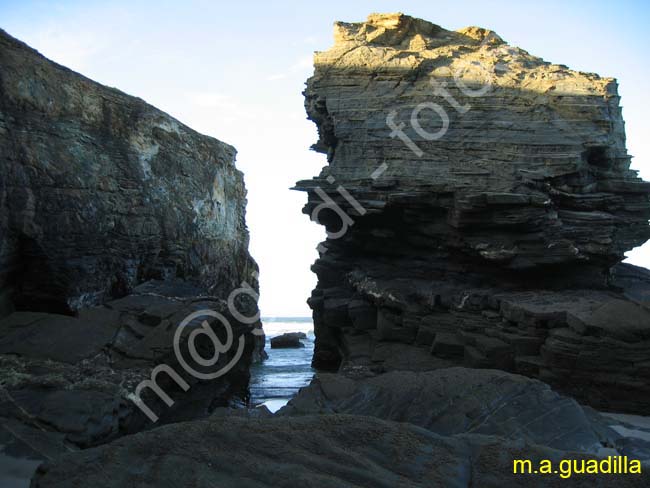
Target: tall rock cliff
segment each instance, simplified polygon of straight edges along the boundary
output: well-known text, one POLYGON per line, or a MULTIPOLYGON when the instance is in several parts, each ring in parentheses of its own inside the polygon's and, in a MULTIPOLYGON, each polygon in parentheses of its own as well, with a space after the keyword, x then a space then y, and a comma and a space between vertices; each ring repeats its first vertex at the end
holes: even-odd
POLYGON ((245 278, 252 282, 256 265, 247 253, 248 235, 245 223, 245 192, 242 174, 235 168, 235 148, 216 140, 199 134, 143 101, 92 81, 50 61, 4 32, 0 32, 0 294, 5 312, 13 304, 20 309, 69 312, 126 294, 136 285, 150 279, 180 278, 194 282, 210 294, 230 293, 245 278))
POLYGON ((641 181, 630 167, 616 81, 545 61, 507 43, 491 30, 471 27, 452 32, 431 23, 401 14, 372 14, 365 23, 335 23, 335 46, 315 55, 315 72, 305 92, 307 114, 318 125, 319 139, 313 148, 327 154, 328 164, 317 178, 297 183, 297 189, 309 193, 304 212, 327 228, 328 236, 313 267, 319 280, 310 300, 316 327, 315 367, 375 373, 393 369, 432 369, 452 365, 499 368, 540 378, 596 406, 640 411, 650 409, 650 271, 619 264, 626 252, 650 239, 650 183, 641 181))
MULTIPOLYGON (((139 99, 101 85, 52 62, 0 30, 0 436, 12 452, 27 452, 26 459, 48 459, 64 450, 76 450, 165 423, 204 417, 218 407, 248 401, 249 367, 263 343, 256 304, 257 266, 248 253, 243 174, 235 168, 235 148, 200 134, 139 99), (142 404, 153 413, 148 419, 142 404)), ((24 469, 26 461, 18 459, 16 469, 24 469)))

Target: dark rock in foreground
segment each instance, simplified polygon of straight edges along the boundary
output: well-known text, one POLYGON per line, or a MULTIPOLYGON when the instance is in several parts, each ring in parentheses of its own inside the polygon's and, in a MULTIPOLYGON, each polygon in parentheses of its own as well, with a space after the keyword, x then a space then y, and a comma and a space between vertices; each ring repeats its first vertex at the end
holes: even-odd
MULTIPOLYGON (((130 486, 158 488, 185 486, 206 487, 343 487, 458 487, 477 486, 486 487, 519 486, 522 482, 528 486, 611 486, 611 475, 576 475, 563 481, 558 475, 529 475, 513 474, 513 459, 551 460, 556 464, 562 459, 589 459, 586 455, 559 451, 523 442, 473 434, 444 437, 412 425, 381 420, 371 417, 340 415, 264 418, 225 417, 173 425, 123 438, 108 445, 61 457, 56 461, 41 466, 32 483, 32 488, 108 488, 130 486)), ((648 482, 648 474, 616 476, 617 487, 645 486, 648 482)))
POLYGON ((54 63, 0 29, 0 445, 4 447, 0 467, 21 472, 32 469, 35 460, 51 459, 55 454, 105 443, 121 436, 167 423, 206 417, 217 408, 247 402, 250 362, 262 357, 264 335, 252 333, 257 325, 235 317, 256 317, 257 266, 248 252, 243 175, 235 167, 235 148, 199 133, 139 99, 99 84, 54 63), (213 316, 199 315, 187 323, 174 351, 175 332, 189 314, 207 310, 221 314, 231 330, 213 316), (229 336, 233 347, 215 357, 216 346, 205 331, 210 329, 223 346, 229 336), (159 420, 155 425, 136 404, 139 384, 142 402, 159 420), (180 361, 179 355, 200 374, 224 372, 213 379, 192 374, 180 361), (231 302, 238 314, 227 304, 230 293, 248 287, 231 302), (204 358, 202 365, 190 360, 190 351, 204 358), (190 333, 193 338, 194 349, 187 349, 190 333), (209 368, 204 361, 215 359, 209 368))
POLYGON ((431 23, 400 14, 373 14, 363 23, 336 23, 334 47, 315 56, 315 73, 308 81, 304 99, 308 115, 318 126, 319 138, 313 149, 327 153, 328 163, 319 176, 296 185, 309 196, 303 211, 328 229, 328 239, 319 246, 320 256, 313 267, 319 282, 311 297, 316 338, 313 365, 319 369, 335 371, 361 366, 377 371, 434 369, 451 365, 501 369, 535 377, 601 410, 647 413, 650 409, 650 278, 647 270, 619 264, 626 252, 650 239, 650 185, 630 169, 616 80, 550 63, 506 43, 492 31, 473 26, 453 32, 431 23))
POLYGON ((301 340, 302 339, 306 339, 306 334, 299 332, 291 332, 289 333, 285 333, 279 336, 274 337, 270 339, 271 348, 300 348, 305 347, 301 340))
POLYGON ((558 449, 597 453, 602 449, 615 447, 621 436, 607 426, 610 422, 589 408, 585 409, 574 400, 556 393, 547 385, 539 381, 501 371, 460 368, 449 368, 426 372, 396 371, 357 381, 338 374, 319 374, 309 387, 304 388, 280 411, 279 415, 338 414, 364 415, 400 422, 407 422, 446 436, 467 433, 493 435, 514 440, 521 440, 558 449))
MULTIPOLYGON (((173 290, 168 283, 148 283, 135 289, 143 291, 95 308, 83 309, 78 317, 41 313, 17 312, 0 321, 0 383, 2 390, 0 401, 0 421, 20 421, 33 428, 36 436, 60 435, 60 443, 75 447, 86 447, 107 442, 120 436, 155 426, 133 402, 137 385, 151 378, 152 368, 162 363, 177 372, 191 387, 185 392, 167 373, 160 374, 155 380, 175 403, 169 407, 149 388, 142 390, 142 399, 159 418, 159 424, 205 417, 216 408, 246 401, 248 394, 249 369, 256 340, 249 326, 239 324, 229 314, 225 302, 215 297, 178 296, 182 290, 176 289, 176 296, 165 296, 163 292, 173 290), (182 357, 197 371, 215 371, 227 364, 240 352, 241 357, 226 374, 213 380, 198 380, 185 370, 174 351, 174 336, 178 326, 189 314, 202 310, 217 311, 227 318, 231 326, 235 345, 242 336, 241 351, 236 347, 221 355, 213 367, 203 370, 191 360, 186 341, 189 334, 201 328, 203 320, 207 320, 222 343, 226 342, 224 326, 207 315, 187 324, 179 341, 182 357)), ((212 356, 212 343, 200 334, 194 344, 205 359, 212 356)))

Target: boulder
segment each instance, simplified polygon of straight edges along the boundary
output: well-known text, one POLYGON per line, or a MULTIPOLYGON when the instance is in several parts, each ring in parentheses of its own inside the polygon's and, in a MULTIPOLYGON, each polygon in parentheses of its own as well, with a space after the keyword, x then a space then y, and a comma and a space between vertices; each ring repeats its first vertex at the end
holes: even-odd
POLYGON ((273 349, 278 348, 302 348, 306 346, 301 342, 301 339, 306 339, 306 334, 299 332, 290 332, 271 338, 270 342, 273 349))

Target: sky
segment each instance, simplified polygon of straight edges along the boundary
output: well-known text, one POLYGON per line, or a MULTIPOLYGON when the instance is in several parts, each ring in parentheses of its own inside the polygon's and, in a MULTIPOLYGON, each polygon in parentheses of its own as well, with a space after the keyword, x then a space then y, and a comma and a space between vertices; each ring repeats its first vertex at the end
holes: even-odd
MULTIPOLYGON (((238 149, 237 166, 244 172, 248 195, 247 221, 251 236, 250 251, 260 266, 260 307, 263 316, 310 316, 306 301, 317 280, 309 268, 317 256, 316 245, 325 238, 324 230, 300 212, 307 195, 289 190, 297 180, 312 178, 326 163, 326 157, 308 149, 318 139, 315 125, 306 119, 302 93, 305 81, 312 73, 312 53, 331 47, 333 21, 363 21, 370 12, 403 12, 455 30, 472 24, 495 30, 503 39, 551 62, 618 79, 626 125, 628 152, 634 156, 633 165, 646 180, 650 180, 649 104, 650 64, 647 53, 647 27, 650 22, 650 1, 434 1, 370 1, 330 0, 326 2, 292 1, 109 1, 0 1, 0 27, 53 60, 95 80, 141 98, 198 131, 233 145, 238 149)), ((629 262, 650 268, 650 243, 629 253, 629 262)))

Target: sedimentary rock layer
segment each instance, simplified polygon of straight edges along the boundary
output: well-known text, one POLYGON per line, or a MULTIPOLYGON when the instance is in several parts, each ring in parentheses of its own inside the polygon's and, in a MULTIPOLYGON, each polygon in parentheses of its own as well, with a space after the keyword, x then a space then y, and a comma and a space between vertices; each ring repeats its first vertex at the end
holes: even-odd
POLYGON ((622 436, 610 426, 613 422, 588 407, 581 406, 573 399, 561 395, 540 381, 496 370, 454 367, 422 372, 394 371, 372 377, 353 379, 340 374, 321 373, 280 411, 279 415, 341 414, 365 415, 400 422, 407 422, 446 436, 468 433, 497 436, 512 440, 519 440, 563 450, 602 454, 604 449, 650 461, 649 444, 642 439, 622 436))
MULTIPOLYGON (((57 435, 58 444, 78 448, 104 443, 120 436, 166 423, 205 417, 218 407, 245 403, 248 396, 249 371, 257 341, 249 326, 238 322, 229 312, 226 301, 213 297, 199 297, 196 289, 179 283, 150 282, 136 288, 132 294, 99 307, 81 309, 78 317, 38 312, 16 312, 0 321, 0 425, 13 432, 12 424, 21 423, 38 445, 45 438, 57 435), (218 357, 217 363, 208 368, 198 365, 188 350, 188 335, 201 329, 203 319, 210 323, 221 344, 227 344, 227 332, 222 323, 205 314, 206 310, 218 312, 229 321, 234 345, 218 357), (153 379, 173 402, 167 405, 152 385, 137 391, 139 383, 153 379), (207 373, 223 370, 225 374, 208 380, 196 377, 181 359, 196 371, 207 373), (195 311, 200 316, 185 327, 179 340, 174 339, 179 325, 195 311), (157 418, 148 418, 135 402, 137 393, 157 418), (151 369, 158 364, 165 370, 154 376, 151 369), (183 389, 178 377, 189 387, 183 389), (174 352, 175 344, 179 347, 179 353, 174 352)), ((200 334, 193 342, 199 354, 206 359, 214 356, 214 343, 200 334)), ((254 309, 244 313, 254 314, 254 309)))
MULTIPOLYGON (((416 487, 517 486, 524 475, 513 473, 513 459, 531 459, 535 465, 545 458, 558 467, 562 459, 575 459, 579 465, 592 456, 570 452, 564 452, 529 443, 476 434, 444 437, 407 423, 401 423, 354 415, 315 415, 295 418, 272 418, 268 419, 225 417, 170 426, 124 438, 111 444, 64 456, 41 466, 32 483, 33 488, 85 487, 90 485, 99 488, 130 486, 149 487, 196 486, 245 487, 390 487, 395 486, 416 487)), ((609 486, 611 475, 580 474, 562 481, 569 486, 609 486)), ((616 475, 618 486, 646 486, 648 475, 644 469, 641 474, 616 475)), ((525 476, 527 486, 548 486, 550 476, 559 478, 559 474, 525 476)))
POLYGON ((8 313, 14 306, 21 309, 68 312, 126 294, 136 285, 148 279, 180 278, 193 281, 212 294, 230 293, 245 278, 253 285, 256 266, 247 252, 248 235, 244 220, 246 199, 242 175, 235 167, 235 148, 215 139, 201 135, 142 100, 94 82, 41 56, 37 52, 0 30, 0 315, 8 313))
POLYGON ((336 23, 334 47, 315 55, 315 72, 305 91, 306 112, 318 127, 319 139, 313 148, 327 154, 328 164, 318 177, 296 184, 310 196, 303 211, 329 230, 313 268, 319 280, 310 300, 316 327, 315 367, 330 369, 362 366, 378 372, 393 369, 432 369, 452 364, 505 369, 540 378, 600 407, 645 411, 650 407, 650 276, 643 269, 618 265, 626 251, 650 239, 650 183, 641 181, 630 167, 616 81, 545 61, 507 43, 492 31, 471 27, 452 32, 431 23, 399 14, 371 15, 365 23, 336 23))
POLYGON ((2 462, 19 471, 36 459, 50 459, 54 453, 105 443, 120 436, 172 422, 205 417, 216 408, 248 401, 249 367, 264 346, 257 318, 257 266, 248 251, 243 175, 235 168, 235 148, 197 133, 144 101, 101 85, 52 62, 0 30, 0 444, 11 446, 2 462))

